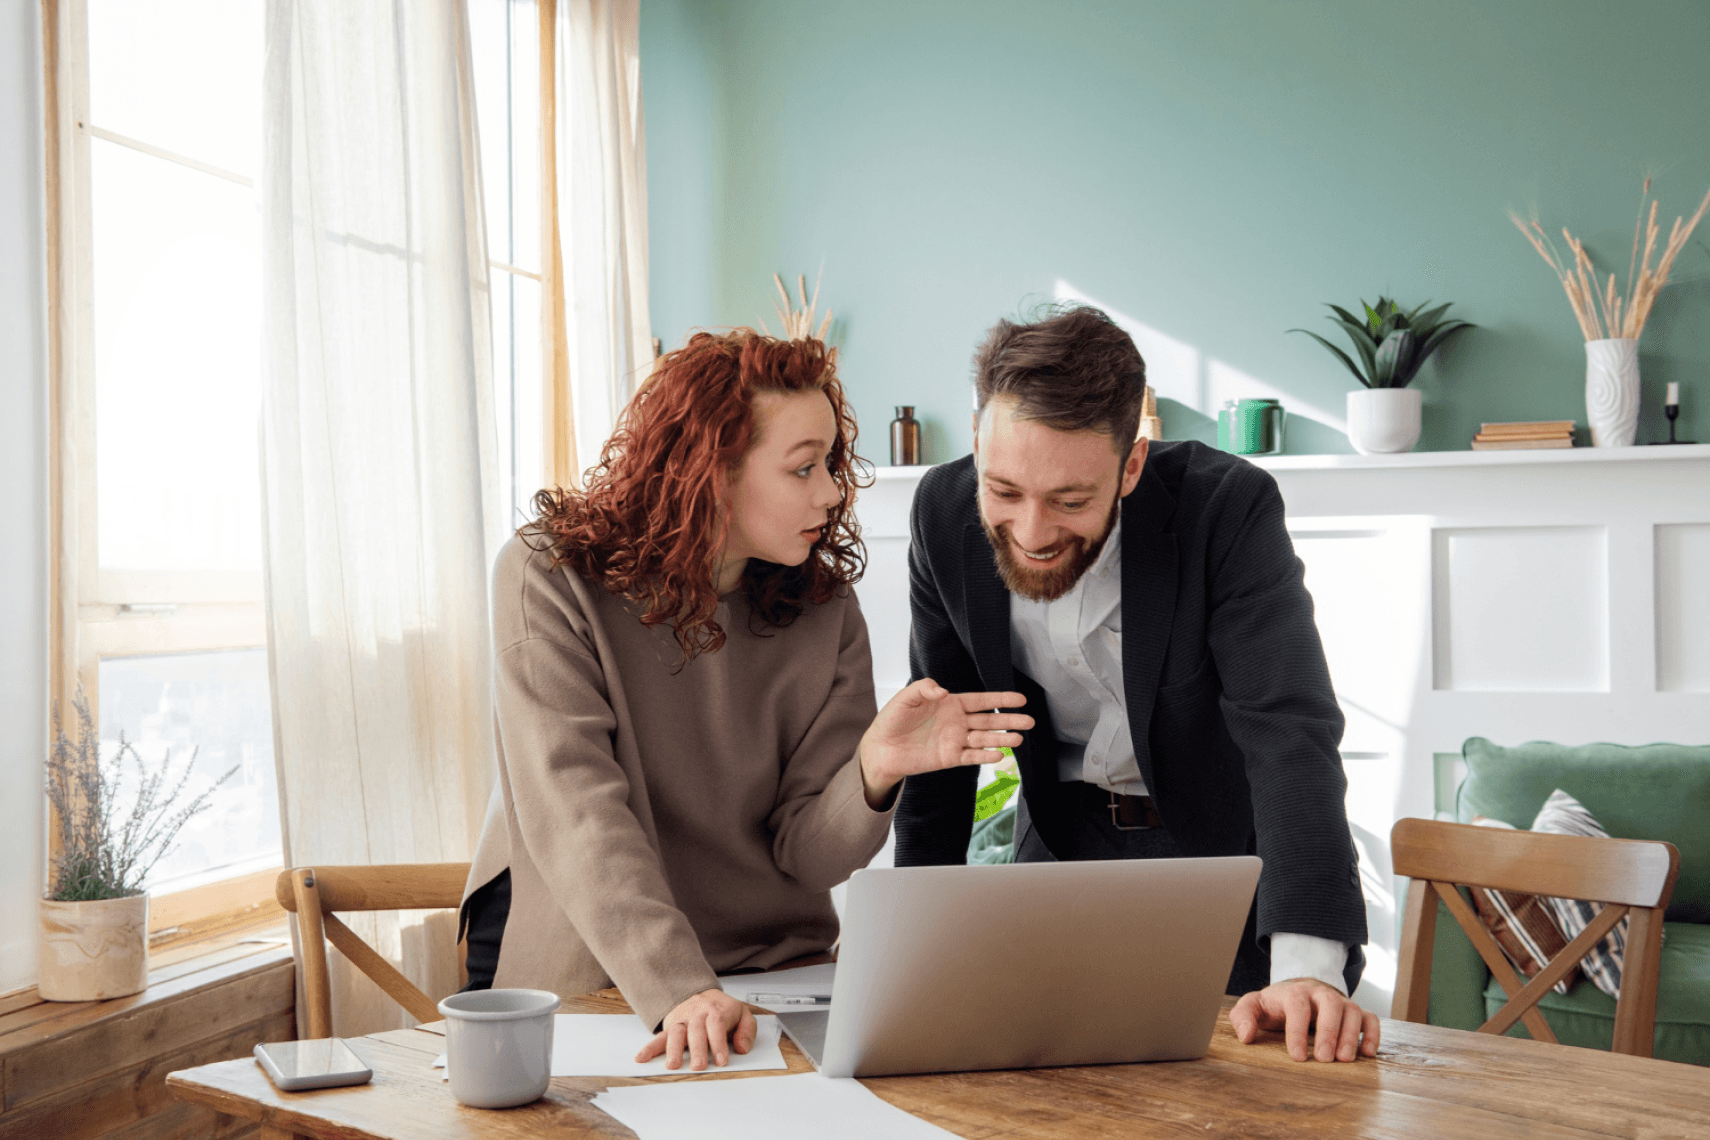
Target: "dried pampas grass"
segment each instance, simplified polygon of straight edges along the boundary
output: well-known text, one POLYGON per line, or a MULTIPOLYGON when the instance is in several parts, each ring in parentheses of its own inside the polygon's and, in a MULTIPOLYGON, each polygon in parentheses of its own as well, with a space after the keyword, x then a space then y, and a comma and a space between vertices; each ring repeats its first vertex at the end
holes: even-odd
POLYGON ((1611 272, 1600 290, 1597 269, 1582 243, 1564 227, 1562 233, 1573 259, 1564 258, 1536 219, 1524 220, 1510 210, 1510 219, 1557 274, 1587 340, 1639 338, 1659 292, 1667 284, 1672 265, 1710 206, 1709 191, 1689 220, 1677 216, 1655 267, 1651 264, 1660 234, 1657 218, 1658 203, 1650 197, 1651 179, 1644 179, 1630 262, 1626 295, 1617 292, 1616 276, 1611 272))
MULTIPOLYGON (((828 309, 816 332, 814 324, 823 269, 821 269, 811 301, 805 291, 805 275, 798 275, 799 310, 795 307, 779 274, 772 275, 779 299, 773 306, 782 323, 783 337, 790 340, 815 339, 824 342, 833 320, 833 313, 828 309)), ((772 335, 762 318, 760 328, 763 333, 772 335)))

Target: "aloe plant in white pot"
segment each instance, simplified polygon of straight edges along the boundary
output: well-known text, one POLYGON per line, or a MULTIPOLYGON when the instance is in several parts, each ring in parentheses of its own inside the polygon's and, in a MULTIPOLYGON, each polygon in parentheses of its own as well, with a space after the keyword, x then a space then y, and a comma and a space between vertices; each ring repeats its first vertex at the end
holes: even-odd
POLYGON ((156 765, 148 764, 122 734, 113 758, 104 765, 87 701, 80 688, 74 700, 76 739, 68 738, 55 714, 54 741, 47 768, 47 791, 54 814, 58 849, 52 862, 48 895, 42 900, 38 992, 49 1001, 91 1001, 126 996, 146 987, 147 965, 148 897, 143 886, 150 870, 172 849, 173 840, 190 818, 206 808, 212 792, 238 770, 235 765, 195 797, 174 809, 194 770, 195 753, 174 780, 170 752, 156 765))
POLYGON ((1330 318, 1347 332, 1360 359, 1358 363, 1343 350, 1320 335, 1300 328, 1288 331, 1306 333, 1330 350, 1365 387, 1347 395, 1348 437, 1360 454, 1385 454, 1409 451, 1418 440, 1422 425, 1420 392, 1407 387, 1427 359, 1454 334, 1475 326, 1460 319, 1443 320, 1451 302, 1427 310, 1430 301, 1411 310, 1402 310, 1393 300, 1381 296, 1375 306, 1360 302, 1365 314, 1363 320, 1339 306, 1329 303, 1334 315, 1330 318))

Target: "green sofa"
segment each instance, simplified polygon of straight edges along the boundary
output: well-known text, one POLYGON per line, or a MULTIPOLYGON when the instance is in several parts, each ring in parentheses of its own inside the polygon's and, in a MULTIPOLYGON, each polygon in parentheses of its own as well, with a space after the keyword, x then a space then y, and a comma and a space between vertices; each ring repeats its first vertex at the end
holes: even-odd
MULTIPOLYGON (((1526 829, 1549 794, 1558 786, 1582 802, 1613 837, 1671 841, 1681 853, 1679 875, 1665 925, 1654 1048, 1656 1058, 1710 1066, 1710 746, 1651 745, 1639 747, 1599 744, 1571 747, 1541 742, 1503 748, 1480 737, 1466 741, 1462 753, 1467 772, 1457 795, 1456 815, 1463 823, 1483 815, 1526 829)), ((1431 1024, 1476 1030, 1507 998, 1459 927, 1440 903, 1428 1013, 1431 1024)), ((1615 1002, 1583 978, 1568 995, 1547 994, 1539 1006, 1562 1043, 1608 1050, 1612 1039, 1615 1002)), ((1517 1024, 1510 1035, 1530 1036, 1517 1024)))

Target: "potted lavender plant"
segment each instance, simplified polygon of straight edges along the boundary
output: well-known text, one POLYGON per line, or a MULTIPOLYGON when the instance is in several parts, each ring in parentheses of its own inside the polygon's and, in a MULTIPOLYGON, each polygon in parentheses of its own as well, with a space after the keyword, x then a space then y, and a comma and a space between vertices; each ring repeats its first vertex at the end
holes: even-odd
POLYGON ((112 760, 103 765, 87 701, 80 688, 74 701, 76 739, 67 738, 55 712, 55 738, 47 769, 47 788, 57 830, 58 851, 52 862, 49 891, 42 902, 38 994, 49 1001, 91 1001, 125 996, 145 989, 147 971, 148 897, 143 887, 150 870, 172 849, 173 840, 190 818, 206 808, 211 792, 238 770, 235 766, 192 800, 174 809, 194 767, 194 752, 174 781, 170 752, 156 765, 149 765, 122 735, 112 760))

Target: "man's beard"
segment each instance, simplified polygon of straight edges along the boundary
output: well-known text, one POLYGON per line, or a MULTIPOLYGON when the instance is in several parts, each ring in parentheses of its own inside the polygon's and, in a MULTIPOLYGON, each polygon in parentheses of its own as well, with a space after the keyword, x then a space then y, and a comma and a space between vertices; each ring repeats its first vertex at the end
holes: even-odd
POLYGON ((1068 557, 1060 566, 1042 570, 1028 567, 1024 556, 1018 553, 1006 523, 993 528, 981 513, 981 525, 993 550, 999 575, 1008 590, 1024 598, 1038 602, 1054 601, 1069 592, 1098 558, 1119 516, 1121 499, 1117 496, 1099 536, 1091 540, 1078 535, 1066 540, 1070 548, 1068 557))

